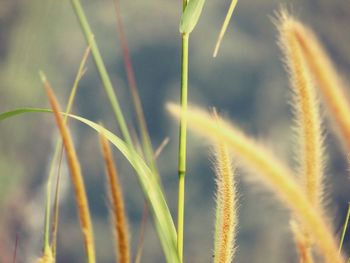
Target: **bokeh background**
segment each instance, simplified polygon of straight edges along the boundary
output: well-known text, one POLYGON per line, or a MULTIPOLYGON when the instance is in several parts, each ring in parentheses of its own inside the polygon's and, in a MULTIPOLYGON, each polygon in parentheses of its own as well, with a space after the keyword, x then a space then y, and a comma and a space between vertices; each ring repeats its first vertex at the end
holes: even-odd
MULTIPOLYGON (((230 1, 207 1, 201 19, 190 40, 190 103, 207 108, 214 106, 245 131, 270 147, 284 161, 293 166, 293 137, 288 80, 281 61, 281 53, 276 43, 277 31, 271 20, 281 5, 285 6, 317 32, 345 79, 350 74, 350 2, 342 0, 259 0, 245 0, 239 2, 217 59, 211 57, 217 35, 230 1)), ((62 105, 66 103, 81 57, 86 45, 69 1, 42 0, 0 0, 0 112, 25 106, 47 107, 48 103, 38 75, 40 69, 45 71, 62 105)), ((176 218, 177 196, 177 142, 178 130, 176 122, 170 118, 164 107, 167 101, 177 102, 179 95, 180 53, 180 38, 178 27, 182 1, 159 0, 121 1, 121 10, 139 90, 152 140, 155 147, 167 136, 171 141, 158 160, 170 208, 176 218)), ((18 241, 18 262, 33 262, 41 253, 45 196, 45 183, 57 132, 51 115, 31 114, 0 122, 0 262, 11 262, 17 235, 18 241)), ((245 184, 246 173, 238 169, 239 211, 236 262, 272 263, 277 262, 297 262, 295 248, 289 232, 288 212, 259 185, 245 184)), ((185 262, 212 262, 215 182, 208 145, 190 133, 188 143, 188 166, 185 227, 185 262)), ((98 263, 114 262, 113 239, 110 228, 103 166, 96 134, 82 125, 70 122, 86 181, 95 231, 98 263)), ((113 0, 82 0, 129 124, 135 123, 117 31, 113 0)), ((340 231, 350 198, 347 156, 327 120, 325 133, 327 153, 327 205, 337 236, 340 231)), ((63 186, 59 235, 58 262, 84 262, 84 251, 67 170, 63 167, 63 186)), ((93 62, 89 59, 88 70, 80 84, 74 109, 75 113, 96 121, 101 121, 111 130, 118 132, 112 113, 93 62)), ((119 169, 125 195, 134 255, 136 250, 144 201, 134 173, 116 150, 115 156, 119 169)), ((151 219, 148 219, 142 262, 165 262, 151 219)), ((350 243, 346 240, 344 251, 349 251, 350 243)))

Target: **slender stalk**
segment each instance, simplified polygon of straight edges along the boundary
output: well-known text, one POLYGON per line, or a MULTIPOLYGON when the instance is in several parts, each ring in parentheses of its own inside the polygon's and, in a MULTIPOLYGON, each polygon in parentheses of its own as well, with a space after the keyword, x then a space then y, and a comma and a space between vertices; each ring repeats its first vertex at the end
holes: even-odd
POLYGON ((140 97, 138 91, 137 83, 129 51, 127 37, 125 33, 123 22, 121 14, 120 1, 118 0, 114 0, 115 10, 116 13, 117 29, 119 36, 120 42, 123 52, 123 56, 125 69, 127 74, 128 85, 131 93, 134 107, 141 136, 143 147, 143 151, 145 155, 147 161, 152 171, 158 175, 158 171, 154 157, 153 149, 147 126, 140 97))
POLYGON ((343 244, 346 232, 347 229, 350 216, 350 203, 348 203, 348 209, 344 225, 341 238, 339 248, 339 253, 340 255, 341 251, 343 244))
MULTIPOLYGON (((188 83, 188 56, 189 38, 189 34, 184 33, 186 34, 182 34, 182 53, 181 76, 181 96, 180 100, 181 106, 181 113, 179 133, 179 145, 178 168, 178 175, 179 179, 178 192, 178 225, 177 234, 178 238, 177 241, 178 251, 180 262, 182 262, 183 254, 183 244, 184 222, 184 211, 185 189, 186 160, 186 136, 187 122, 184 114, 187 110, 188 83)), ((188 0, 183 0, 183 10, 185 10, 188 0)))
MULTIPOLYGON (((58 138, 56 143, 54 152, 53 156, 51 160, 50 167, 47 184, 46 193, 45 221, 44 232, 44 253, 49 253, 50 247, 50 220, 51 200, 52 184, 54 172, 55 165, 59 157, 60 152, 62 156, 62 142, 61 138, 58 138)), ((65 111, 66 113, 70 113, 72 108, 78 87, 79 82, 85 72, 85 68, 86 62, 90 53, 90 47, 87 47, 84 52, 82 59, 79 66, 68 101, 65 111)), ((56 234, 55 232, 57 229, 56 215, 54 215, 52 245, 52 252, 55 257, 55 242, 56 234)), ((67 122, 67 116, 64 117, 64 122, 67 122)), ((57 162, 61 164, 61 161, 57 162)), ((59 191, 57 188, 57 192, 59 191)))
POLYGON ((104 87, 111 105, 116 119, 119 125, 121 133, 130 149, 133 149, 133 145, 132 142, 125 119, 123 114, 111 81, 103 61, 102 57, 87 19, 79 0, 71 0, 72 5, 80 24, 87 42, 91 48, 92 55, 104 87))
POLYGON ((232 0, 228 11, 220 31, 215 47, 213 54, 214 59, 217 55, 222 42, 223 38, 225 34, 229 23, 234 10, 236 6, 238 1, 236 0, 232 0))

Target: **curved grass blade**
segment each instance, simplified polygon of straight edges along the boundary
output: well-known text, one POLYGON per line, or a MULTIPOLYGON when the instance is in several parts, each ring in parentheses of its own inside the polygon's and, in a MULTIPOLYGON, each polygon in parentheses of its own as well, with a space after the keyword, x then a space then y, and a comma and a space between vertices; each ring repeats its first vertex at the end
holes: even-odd
MULTIPOLYGON (((100 125, 87 119, 74 115, 61 113, 64 115, 68 115, 69 117, 79 121, 105 136, 124 156, 129 162, 135 170, 138 176, 139 182, 148 201, 151 207, 155 225, 167 262, 172 263, 180 263, 177 251, 177 244, 176 246, 177 237, 174 224, 171 215, 170 211, 167 205, 165 197, 161 189, 159 182, 152 173, 150 169, 144 161, 135 151, 130 149, 124 141, 114 134, 100 125)), ((48 109, 36 108, 22 108, 0 114, 0 121, 19 115, 26 113, 51 113, 52 111, 48 109)))
POLYGON ((217 40, 213 54, 213 57, 216 57, 218 53, 220 47, 224 36, 226 32, 228 25, 238 1, 236 0, 232 0, 232 1, 229 8, 222 26, 217 40))
POLYGON ((127 125, 116 94, 113 88, 113 86, 108 73, 104 64, 102 57, 86 16, 79 0, 71 0, 72 5, 75 13, 78 19, 83 32, 85 37, 88 44, 91 48, 91 52, 93 57, 104 88, 111 105, 113 112, 118 123, 120 128, 121 133, 127 144, 131 149, 133 146, 132 141, 128 130, 127 125))
POLYGON ((193 30, 198 22, 200 16, 202 12, 205 1, 206 0, 190 0, 187 5, 181 17, 179 31, 183 34, 190 34, 193 30))

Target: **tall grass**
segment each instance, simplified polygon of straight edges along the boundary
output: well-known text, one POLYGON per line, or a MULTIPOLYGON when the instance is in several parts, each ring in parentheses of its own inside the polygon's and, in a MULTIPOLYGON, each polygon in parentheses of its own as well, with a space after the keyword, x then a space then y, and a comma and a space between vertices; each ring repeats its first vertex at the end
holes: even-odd
MULTIPOLYGON (((182 40, 181 67, 181 86, 180 105, 168 104, 167 109, 179 120, 178 193, 177 230, 174 223, 172 212, 168 206, 166 194, 158 173, 156 160, 166 143, 154 152, 137 88, 121 17, 119 2, 115 0, 118 31, 120 35, 124 58, 142 143, 141 151, 138 151, 138 133, 132 140, 131 129, 127 125, 114 88, 106 68, 92 30, 79 0, 70 0, 89 47, 85 54, 80 66, 66 112, 62 113, 49 83, 44 75, 41 76, 52 109, 30 108, 17 109, 0 114, 0 121, 24 113, 53 113, 61 136, 71 175, 86 253, 87 262, 92 263, 96 262, 93 230, 88 201, 80 166, 66 122, 68 117, 84 124, 98 133, 105 162, 108 191, 111 203, 112 227, 115 233, 115 250, 117 262, 130 263, 133 254, 122 192, 123 188, 119 180, 109 143, 118 149, 134 169, 147 203, 145 207, 145 216, 149 207, 152 213, 155 227, 167 262, 172 263, 183 262, 185 224, 184 220, 185 206, 185 180, 186 170, 187 126, 210 141, 214 149, 217 190, 216 197, 216 212, 213 262, 218 263, 229 263, 235 260, 235 255, 239 248, 236 236, 238 223, 236 177, 232 161, 239 166, 251 171, 259 183, 267 187, 290 212, 290 219, 284 224, 291 228, 299 255, 300 262, 312 263, 314 246, 327 263, 344 263, 346 258, 340 253, 350 212, 347 217, 339 248, 337 239, 329 225, 329 217, 323 203, 324 186, 323 163, 325 149, 323 145, 323 130, 317 94, 319 90, 346 143, 350 146, 350 106, 344 98, 343 84, 332 63, 312 31, 285 11, 281 12, 277 21, 280 36, 279 40, 288 72, 293 94, 292 104, 294 109, 298 143, 298 166, 295 170, 283 163, 264 146, 258 143, 238 128, 219 117, 217 113, 213 116, 200 109, 188 106, 189 54, 189 36, 198 23, 205 1, 201 0, 182 0, 183 10, 180 22, 180 31, 182 40), (70 113, 77 85, 84 71, 84 66, 90 49, 121 134, 121 138, 101 125, 82 117, 70 113)), ((51 190, 48 190, 43 256, 37 262, 56 262, 56 242, 58 215, 58 185, 56 193, 53 239, 51 247, 49 231, 51 198, 51 190)), ((214 53, 216 55, 237 2, 232 0, 219 35, 214 53)), ((135 262, 141 262, 143 258, 139 248, 135 262)), ((51 189, 52 178, 50 174, 47 188, 51 189)), ((142 248, 143 238, 141 234, 140 243, 142 248)))

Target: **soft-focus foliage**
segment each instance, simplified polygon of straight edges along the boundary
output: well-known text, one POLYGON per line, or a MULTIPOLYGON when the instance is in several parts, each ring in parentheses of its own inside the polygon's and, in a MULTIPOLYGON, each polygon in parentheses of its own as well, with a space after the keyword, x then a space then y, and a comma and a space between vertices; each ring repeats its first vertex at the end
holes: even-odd
MULTIPOLYGON (((273 147, 276 153, 287 162, 293 163, 291 146, 290 110, 287 106, 288 81, 280 62, 281 54, 276 43, 276 31, 269 18, 283 2, 315 30, 345 77, 350 73, 350 35, 346 33, 350 22, 350 5, 348 1, 276 0, 247 0, 239 2, 235 10, 235 26, 229 25, 217 59, 212 59, 213 48, 230 1, 206 1, 200 21, 191 35, 190 52, 190 88, 189 101, 222 108, 245 129, 273 147)), ((48 106, 38 75, 38 69, 44 69, 52 83, 61 103, 65 105, 81 55, 86 45, 68 1, 4 0, 0 2, 0 111, 26 106, 48 106)), ((121 1, 121 9, 141 97, 153 144, 157 145, 168 135, 171 141, 159 158, 158 162, 171 210, 176 210, 176 191, 177 128, 164 111, 164 102, 178 98, 180 62, 180 36, 178 28, 182 7, 179 1, 150 0, 146 1, 121 1)), ((40 255, 32 253, 41 249, 40 232, 43 224, 45 183, 47 168, 54 144, 55 137, 52 119, 44 115, 30 115, 0 123, 0 207, 2 212, 0 219, 0 262, 10 262, 15 241, 15 233, 19 234, 20 249, 18 256, 19 260, 36 260, 40 255)), ((295 254, 290 248, 294 242, 287 235, 284 211, 277 211, 265 195, 256 202, 256 191, 247 191, 245 185, 237 183, 243 201, 240 210, 240 226, 237 239, 240 248, 235 257, 238 262, 280 262, 294 262, 295 254)), ((187 210, 184 258, 189 262, 209 262, 211 257, 214 209, 214 186, 213 175, 200 141, 190 135, 188 146, 188 170, 187 185, 190 190, 186 198, 187 210)), ((99 148, 97 135, 73 123, 71 127, 84 174, 94 222, 98 262, 111 262, 114 256, 105 196, 101 193, 104 187, 102 158, 95 158, 99 148)), ((112 1, 83 0, 83 3, 110 73, 114 82, 129 124, 134 122, 118 38, 112 1)), ((87 72, 82 80, 73 112, 96 121, 102 121, 108 128, 117 130, 94 66, 90 59, 87 72)), ((346 172, 347 163, 333 136, 328 134, 326 147, 329 151, 328 174, 334 188, 328 188, 329 195, 335 197, 331 204, 334 211, 339 211, 334 220, 335 225, 340 225, 344 216, 349 195, 349 184, 346 172)), ((59 262, 82 262, 83 253, 72 195, 62 194, 62 227, 66 230, 59 233, 58 251, 66 251, 59 256, 59 262)), ((143 198, 133 172, 126 163, 120 162, 120 175, 124 190, 132 235, 137 237, 142 214, 143 198)), ((147 225, 144 257, 151 262, 163 262, 163 255, 151 222, 147 225)), ((63 188, 67 188, 68 174, 63 174, 63 188)), ((131 246, 136 246, 136 237, 131 246)))

